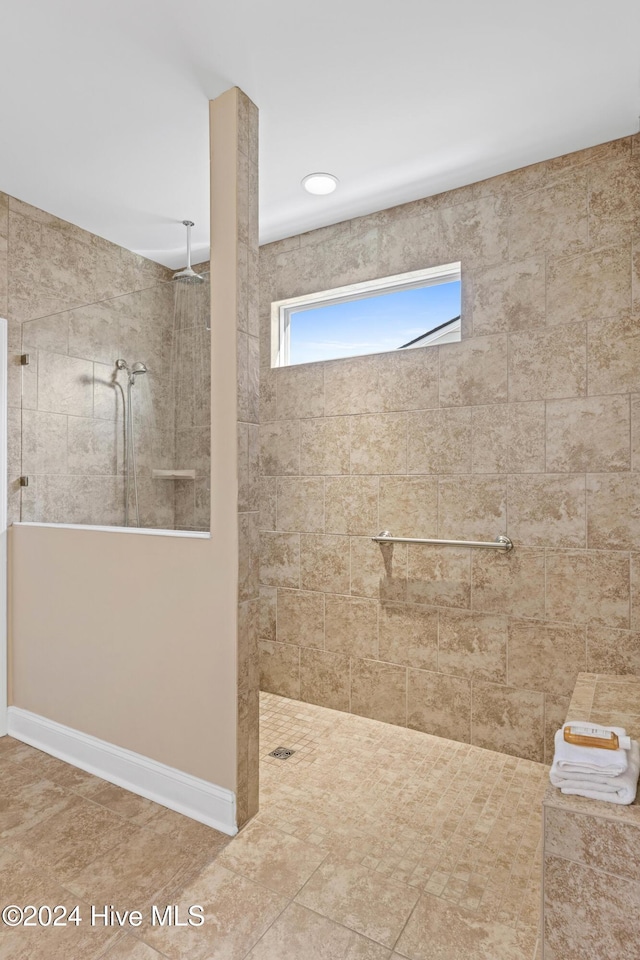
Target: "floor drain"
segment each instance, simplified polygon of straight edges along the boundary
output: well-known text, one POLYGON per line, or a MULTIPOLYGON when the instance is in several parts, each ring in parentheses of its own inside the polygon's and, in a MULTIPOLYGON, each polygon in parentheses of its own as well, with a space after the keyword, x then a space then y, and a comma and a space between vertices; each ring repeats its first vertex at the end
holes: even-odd
POLYGON ((294 750, 282 747, 278 747, 268 755, 278 759, 285 760, 292 756, 295 752, 294 750))

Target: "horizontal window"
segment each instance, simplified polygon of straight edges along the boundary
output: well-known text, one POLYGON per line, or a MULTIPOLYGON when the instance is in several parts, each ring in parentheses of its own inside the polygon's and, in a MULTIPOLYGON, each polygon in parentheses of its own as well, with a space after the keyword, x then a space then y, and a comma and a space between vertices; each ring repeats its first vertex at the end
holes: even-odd
POLYGON ((461 340, 461 264, 457 262, 272 303, 272 366, 284 366, 407 349, 461 340))

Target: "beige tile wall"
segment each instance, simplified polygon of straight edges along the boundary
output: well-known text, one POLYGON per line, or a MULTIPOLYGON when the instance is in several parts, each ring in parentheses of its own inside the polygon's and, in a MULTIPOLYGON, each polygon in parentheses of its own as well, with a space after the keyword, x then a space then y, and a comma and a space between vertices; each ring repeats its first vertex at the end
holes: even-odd
MULTIPOLYGON (((162 284, 171 273, 165 268, 5 194, 0 194, 0 315, 9 321, 9 427, 9 523, 20 519, 22 498, 25 519, 80 522, 117 522, 122 502, 122 439, 117 424, 118 408, 112 377, 114 359, 129 352, 148 355, 152 374, 140 393, 145 395, 140 412, 149 414, 150 402, 161 404, 158 373, 162 368, 166 291, 162 284), (19 476, 27 472, 35 477, 27 491, 20 493, 19 476), (20 353, 29 351, 32 361, 28 368, 20 365, 20 353), (24 389, 24 425, 20 414, 24 389)), ((162 493, 156 507, 163 520, 173 520, 173 503, 162 493)), ((149 504, 150 479, 144 479, 149 504)))
POLYGON ((175 525, 177 529, 209 531, 210 526, 211 345, 210 324, 210 299, 209 262, 194 267, 206 277, 204 283, 178 288, 174 285, 175 303, 169 367, 173 393, 172 398, 175 427, 175 447, 174 464, 177 469, 196 469, 196 482, 188 480, 175 481, 175 525))
MULTIPOLYGON (((29 355, 30 364, 23 368, 22 439, 22 474, 29 476, 29 485, 21 494, 21 520, 31 521, 123 525, 125 517, 125 442, 124 413, 127 391, 127 373, 115 369, 115 360, 121 356, 131 364, 141 360, 147 367, 148 375, 137 377, 132 393, 140 518, 140 526, 172 529, 176 526, 174 482, 152 479, 153 468, 173 468, 175 461, 175 396, 172 389, 170 344, 173 319, 174 286, 166 282, 138 292, 22 323, 22 350, 29 355)), ((136 525, 133 485, 129 486, 130 524, 136 525)))
MULTIPOLYGON (((194 318, 186 324, 176 315, 171 271, 27 204, 0 193, 0 314, 9 321, 9 522, 20 519, 50 522, 120 524, 124 522, 124 453, 123 398, 127 377, 115 374, 115 359, 145 362, 149 375, 138 378, 133 392, 141 526, 147 527, 201 529, 209 528, 209 436, 210 408, 209 333, 197 337, 194 318), (153 481, 153 468, 196 468, 197 482, 153 481), (19 366, 22 352, 30 354, 30 366, 19 366), (29 488, 20 488, 19 476, 29 475, 29 488)), ((187 305, 194 315, 209 309, 208 284, 205 292, 187 305)))
MULTIPOLYGON (((547 960, 586 960, 606 957, 611 960, 638 955, 637 938, 633 935, 629 938, 629 917, 636 917, 640 904, 640 859, 638 843, 640 808, 637 803, 621 805, 563 794, 548 783, 543 801, 543 956, 547 960), (589 899, 589 908, 580 915, 586 894, 589 899)), ((636 739, 640 730, 640 678, 584 673, 578 679, 565 720, 585 719, 592 722, 622 726, 636 739)))
POLYGON ((636 135, 530 167, 477 184, 268 245, 260 250, 261 371, 262 689, 540 760, 548 757, 553 730, 564 718, 576 675, 580 670, 640 672, 638 561, 640 557, 640 380, 640 139, 636 135), (458 344, 274 370, 270 368, 270 301, 460 259, 463 266, 463 341, 458 344), (397 535, 491 539, 506 532, 517 545, 511 554, 428 547, 378 546, 368 539, 385 527, 397 535))
MULTIPOLYGON (((225 96, 234 95, 235 129, 232 158, 235 168, 235 245, 233 249, 237 279, 235 297, 237 384, 236 400, 239 570, 238 577, 237 716, 237 775, 236 798, 237 821, 240 826, 258 812, 259 762, 259 640, 260 588, 259 574, 260 554, 259 397, 258 232, 258 108, 238 87, 225 96)), ((216 223, 216 209, 212 208, 212 223, 216 223)), ((214 150, 211 165, 216 166, 217 158, 214 150)), ((212 244, 212 260, 218 252, 212 244)))

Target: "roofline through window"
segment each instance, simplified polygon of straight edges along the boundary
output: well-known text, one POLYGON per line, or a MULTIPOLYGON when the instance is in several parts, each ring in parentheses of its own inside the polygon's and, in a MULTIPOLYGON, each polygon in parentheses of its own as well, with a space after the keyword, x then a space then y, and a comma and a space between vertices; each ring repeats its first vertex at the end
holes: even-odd
POLYGON ((406 290, 462 280, 460 261, 348 285, 273 302, 271 308, 271 367, 290 366, 290 315, 303 309, 310 310, 328 305, 364 299, 372 295, 395 291, 406 290))

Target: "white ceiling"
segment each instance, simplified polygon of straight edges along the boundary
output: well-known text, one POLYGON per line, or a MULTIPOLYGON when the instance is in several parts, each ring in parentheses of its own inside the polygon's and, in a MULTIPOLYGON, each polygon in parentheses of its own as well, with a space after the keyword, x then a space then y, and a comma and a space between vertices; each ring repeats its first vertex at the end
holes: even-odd
POLYGON ((261 119, 261 242, 268 241, 452 188, 553 156, 636 132, 640 110, 640 3, 631 0, 540 0, 519 4, 509 0, 451 0, 446 4, 423 0, 199 0, 0 0, 0 189, 171 267, 184 262, 182 218, 195 219, 194 260, 205 258, 208 242, 208 100, 237 84, 259 105, 261 119), (312 197, 301 191, 300 178, 315 170, 333 172, 341 182, 331 197, 312 197))

